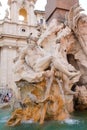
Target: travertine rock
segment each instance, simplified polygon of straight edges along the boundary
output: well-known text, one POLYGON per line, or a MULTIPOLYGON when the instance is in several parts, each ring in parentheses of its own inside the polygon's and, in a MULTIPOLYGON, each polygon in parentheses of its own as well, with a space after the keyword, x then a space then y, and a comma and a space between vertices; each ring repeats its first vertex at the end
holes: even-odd
POLYGON ((87 109, 87 88, 84 86, 77 86, 76 89, 77 94, 76 92, 74 99, 75 101, 75 109, 77 109, 78 111, 78 109, 82 110, 87 109))
MULTIPOLYGON (((44 81, 39 83, 38 83, 31 87, 32 84, 27 87, 27 90, 28 90, 29 87, 31 92, 27 91, 26 92, 27 97, 26 98, 25 93, 22 93, 22 96, 24 99, 21 103, 22 107, 23 108, 19 108, 12 113, 12 115, 7 124, 11 126, 17 125, 22 122, 25 121, 32 120, 33 122, 37 122, 39 121, 41 125, 44 121, 45 120, 49 119, 58 120, 63 120, 67 118, 69 118, 69 114, 65 107, 65 102, 61 94, 60 93, 60 88, 58 86, 56 81, 54 81, 54 82, 50 88, 50 91, 47 87, 46 89, 46 82, 44 81), (24 97, 25 95, 25 98, 24 97)), ((22 92, 22 89, 21 90, 22 92)))

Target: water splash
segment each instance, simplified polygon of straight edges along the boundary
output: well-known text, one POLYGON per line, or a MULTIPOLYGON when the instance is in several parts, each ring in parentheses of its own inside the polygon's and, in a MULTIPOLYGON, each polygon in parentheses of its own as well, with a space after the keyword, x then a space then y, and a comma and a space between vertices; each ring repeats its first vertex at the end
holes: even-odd
POLYGON ((73 119, 67 119, 63 121, 60 123, 65 123, 71 125, 75 124, 79 124, 81 122, 79 120, 73 119))
POLYGON ((26 121, 22 121, 23 124, 30 124, 34 122, 32 118, 31 120, 26 121))
POLYGON ((0 119, 0 123, 4 123, 8 121, 7 120, 11 117, 10 116, 9 114, 8 116, 6 116, 0 119))

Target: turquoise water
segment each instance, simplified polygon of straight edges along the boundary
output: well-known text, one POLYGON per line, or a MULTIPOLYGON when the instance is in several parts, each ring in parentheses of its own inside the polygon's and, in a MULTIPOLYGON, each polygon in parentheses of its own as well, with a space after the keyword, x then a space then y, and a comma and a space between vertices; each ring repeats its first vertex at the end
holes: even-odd
POLYGON ((0 110, 0 130, 87 130, 87 111, 80 112, 76 112, 72 114, 72 118, 70 119, 68 119, 64 121, 60 122, 56 121, 52 121, 46 122, 42 125, 37 124, 39 123, 34 124, 30 124, 27 122, 23 123, 19 126, 13 127, 8 127, 6 124, 6 122, 10 116, 10 111, 6 110, 5 111, 1 110, 3 111, 0 110))

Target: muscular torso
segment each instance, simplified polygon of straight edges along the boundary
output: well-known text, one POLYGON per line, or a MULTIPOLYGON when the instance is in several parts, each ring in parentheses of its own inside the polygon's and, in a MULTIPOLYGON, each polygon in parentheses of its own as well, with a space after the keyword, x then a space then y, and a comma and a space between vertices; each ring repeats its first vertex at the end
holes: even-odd
POLYGON ((28 65, 33 68, 33 67, 36 63, 38 59, 42 57, 42 56, 39 51, 37 47, 36 47, 33 49, 29 48, 27 52, 27 55, 25 56, 25 60, 27 64, 28 65))

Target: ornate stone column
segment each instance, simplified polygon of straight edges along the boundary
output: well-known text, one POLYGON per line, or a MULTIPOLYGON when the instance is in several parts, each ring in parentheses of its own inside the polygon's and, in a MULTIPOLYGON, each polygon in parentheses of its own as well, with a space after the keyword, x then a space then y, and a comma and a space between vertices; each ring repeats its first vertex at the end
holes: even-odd
POLYGON ((36 17, 34 13, 34 6, 35 2, 32 0, 30 0, 29 9, 29 13, 30 19, 29 17, 30 21, 29 19, 29 25, 33 26, 37 25, 37 22, 36 17))

